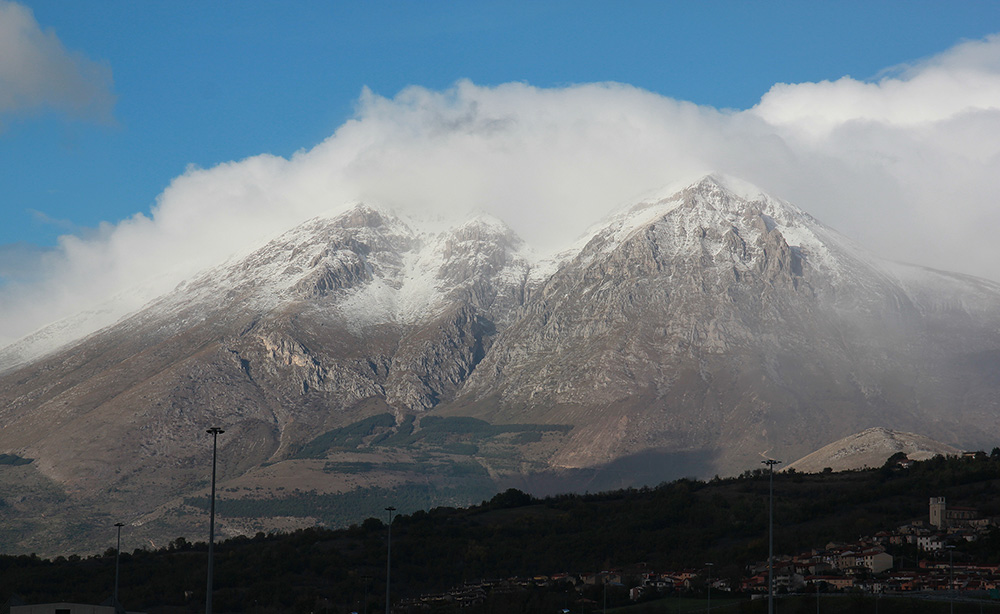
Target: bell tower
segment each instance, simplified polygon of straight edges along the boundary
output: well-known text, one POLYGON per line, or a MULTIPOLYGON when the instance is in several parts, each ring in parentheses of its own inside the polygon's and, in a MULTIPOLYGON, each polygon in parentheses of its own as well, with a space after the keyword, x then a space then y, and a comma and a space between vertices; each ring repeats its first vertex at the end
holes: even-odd
POLYGON ((946 528, 946 501, 945 497, 931 497, 929 503, 929 523, 933 526, 940 529, 946 528))

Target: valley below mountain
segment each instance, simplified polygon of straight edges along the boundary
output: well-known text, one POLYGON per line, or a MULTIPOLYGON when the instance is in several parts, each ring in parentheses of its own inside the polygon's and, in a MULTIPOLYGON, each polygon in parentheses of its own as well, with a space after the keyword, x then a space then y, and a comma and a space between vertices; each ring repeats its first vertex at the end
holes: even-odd
POLYGON ((3 551, 55 554, 101 550, 110 544, 114 522, 126 522, 137 539, 157 547, 177 537, 207 534, 207 502, 213 445, 206 428, 224 428, 218 439, 220 535, 358 523, 392 505, 402 511, 478 503, 511 486, 536 495, 654 485, 680 476, 738 475, 768 457, 793 461, 841 438, 875 427, 920 434, 957 449, 991 449, 1000 423, 1000 284, 976 278, 880 260, 794 206, 735 180, 711 175, 685 188, 639 202, 606 220, 566 253, 540 258, 500 220, 483 216, 442 229, 407 220, 382 207, 363 203, 280 234, 251 253, 203 273, 116 323, 51 351, 45 329, 0 351, 0 475, 3 551))

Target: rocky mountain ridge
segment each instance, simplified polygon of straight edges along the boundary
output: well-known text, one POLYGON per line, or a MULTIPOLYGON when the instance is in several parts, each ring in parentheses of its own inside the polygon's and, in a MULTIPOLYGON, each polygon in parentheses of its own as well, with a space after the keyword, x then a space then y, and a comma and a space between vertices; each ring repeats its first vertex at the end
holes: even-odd
POLYGON ((731 179, 709 176, 681 190, 638 203, 599 225, 571 251, 542 262, 500 220, 477 217, 445 230, 429 230, 376 206, 360 204, 339 215, 312 220, 278 236, 245 258, 207 271, 125 319, 76 343, 0 376, 0 452, 32 459, 33 479, 50 483, 77 503, 125 510, 138 499, 166 532, 181 526, 183 497, 201 491, 210 451, 204 428, 223 426, 221 479, 248 496, 280 497, 279 479, 332 493, 422 479, 451 484, 458 466, 497 487, 515 485, 534 492, 653 483, 685 475, 734 474, 757 464, 762 451, 796 459, 835 439, 881 424, 965 447, 986 446, 1000 419, 1000 286, 991 282, 881 261, 795 207, 731 179), (347 478, 330 468, 369 470, 347 478), (429 477, 406 473, 403 467, 420 467, 429 477))

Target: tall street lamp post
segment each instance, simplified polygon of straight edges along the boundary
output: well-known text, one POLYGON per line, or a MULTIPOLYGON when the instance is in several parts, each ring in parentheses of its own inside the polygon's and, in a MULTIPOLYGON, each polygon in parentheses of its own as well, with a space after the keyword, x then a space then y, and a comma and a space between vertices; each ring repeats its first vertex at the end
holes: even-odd
POLYGON ((390 614, 390 584, 391 562, 391 530, 392 516, 396 508, 390 506, 385 508, 388 513, 388 528, 387 551, 386 589, 385 610, 385 614, 390 614))
POLYGON ((761 462, 767 465, 769 470, 769 544, 768 567, 768 614, 774 614, 774 585, 773 562, 773 466, 782 462, 780 460, 768 459, 761 462))
POLYGON ((211 484, 210 509, 210 530, 208 550, 207 586, 206 603, 206 614, 212 614, 213 572, 214 548, 214 530, 215 508, 216 478, 217 450, 217 436, 226 432, 218 427, 212 427, 205 431, 213 437, 212 475, 211 484))
POLYGON ((949 566, 950 570, 949 575, 949 600, 950 606, 949 611, 953 614, 954 610, 954 576, 953 553, 955 546, 953 545, 947 545, 946 547, 949 553, 949 566))
POLYGON ((119 522, 114 525, 117 529, 117 542, 116 551, 115 574, 115 579, 113 595, 113 607, 115 607, 117 612, 119 600, 119 571, 120 553, 121 533, 121 529, 124 524, 119 522))
POLYGON ((713 564, 711 561, 705 564, 707 568, 708 572, 707 593, 707 603, 706 612, 710 612, 711 608, 711 588, 712 584, 711 577, 711 572, 713 564))

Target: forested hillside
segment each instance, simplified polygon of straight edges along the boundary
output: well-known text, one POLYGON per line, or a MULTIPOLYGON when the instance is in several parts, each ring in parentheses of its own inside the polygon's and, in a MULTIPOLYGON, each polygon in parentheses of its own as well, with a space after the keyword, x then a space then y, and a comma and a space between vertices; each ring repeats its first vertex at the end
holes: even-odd
MULTIPOLYGON (((679 480, 652 488, 535 499, 513 488, 478 506, 465 509, 441 508, 395 517, 392 524, 392 596, 395 601, 481 579, 592 572, 610 569, 684 569, 714 562, 716 577, 741 578, 747 564, 767 558, 768 473, 758 469, 733 479, 679 480)), ((881 469, 824 474, 775 473, 775 552, 794 552, 839 540, 851 540, 927 516, 929 496, 944 496, 957 504, 976 507, 984 516, 1000 516, 1000 450, 970 458, 937 458, 902 469, 891 462, 881 469)), ((370 518, 360 525, 341 530, 309 529, 292 533, 235 538, 216 545, 214 605, 218 612, 355 611, 366 595, 372 612, 384 607, 387 518, 370 518)), ((127 609, 152 612, 199 610, 204 602, 207 546, 195 536, 179 537, 166 548, 153 551, 130 546, 127 526, 122 533, 120 599, 127 609)), ((115 552, 111 548, 101 556, 46 559, 25 555, 0 557, 0 599, 16 596, 26 603, 57 601, 100 603, 113 591, 115 552)), ((1000 537, 995 529, 986 539, 960 546, 954 556, 989 562, 1000 562, 1000 537)))

